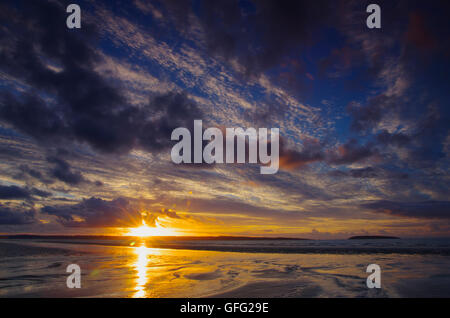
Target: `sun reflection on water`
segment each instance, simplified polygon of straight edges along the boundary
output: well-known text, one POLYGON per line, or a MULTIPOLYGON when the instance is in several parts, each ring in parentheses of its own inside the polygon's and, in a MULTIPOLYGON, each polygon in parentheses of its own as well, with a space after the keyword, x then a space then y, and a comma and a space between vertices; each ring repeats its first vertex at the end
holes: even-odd
POLYGON ((137 290, 133 296, 135 298, 142 298, 147 296, 146 285, 148 281, 148 272, 147 274, 148 269, 147 264, 148 266, 148 257, 151 253, 151 249, 146 247, 144 241, 140 246, 135 248, 135 253, 137 254, 137 258, 134 266, 137 272, 136 286, 135 290, 137 290))

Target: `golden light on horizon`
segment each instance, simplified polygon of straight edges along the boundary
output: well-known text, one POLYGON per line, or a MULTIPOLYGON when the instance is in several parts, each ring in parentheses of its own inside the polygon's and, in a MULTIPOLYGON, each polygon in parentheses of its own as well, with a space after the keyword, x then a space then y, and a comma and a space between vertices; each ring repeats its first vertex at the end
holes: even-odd
POLYGON ((144 220, 143 220, 141 226, 135 228, 131 228, 127 234, 129 236, 145 237, 160 236, 176 236, 177 232, 175 230, 161 226, 156 219, 155 223, 155 227, 151 227, 146 224, 144 220))

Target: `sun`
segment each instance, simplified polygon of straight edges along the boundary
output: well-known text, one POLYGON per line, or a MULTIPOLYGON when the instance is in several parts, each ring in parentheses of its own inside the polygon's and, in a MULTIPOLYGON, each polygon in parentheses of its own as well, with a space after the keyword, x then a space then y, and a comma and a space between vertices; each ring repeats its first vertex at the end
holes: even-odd
POLYGON ((172 229, 167 228, 163 227, 156 221, 155 222, 155 227, 150 227, 143 221, 141 226, 136 228, 131 228, 127 234, 127 235, 132 236, 142 237, 161 236, 175 236, 176 232, 172 229))

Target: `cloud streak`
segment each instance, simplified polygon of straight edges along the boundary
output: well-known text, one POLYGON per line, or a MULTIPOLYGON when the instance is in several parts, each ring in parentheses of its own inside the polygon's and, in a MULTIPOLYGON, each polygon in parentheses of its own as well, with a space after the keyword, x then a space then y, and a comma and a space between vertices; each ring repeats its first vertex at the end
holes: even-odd
POLYGON ((399 202, 385 201, 383 200, 365 204, 361 207, 380 213, 383 213, 395 216, 399 216, 412 218, 429 219, 450 219, 450 202, 446 201, 435 201, 413 202, 399 202))

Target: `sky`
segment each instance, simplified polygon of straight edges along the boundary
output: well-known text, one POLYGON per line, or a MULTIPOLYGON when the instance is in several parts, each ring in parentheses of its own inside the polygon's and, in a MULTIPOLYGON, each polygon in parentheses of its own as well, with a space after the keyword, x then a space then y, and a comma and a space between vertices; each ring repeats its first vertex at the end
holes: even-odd
POLYGON ((391 235, 403 237, 450 237, 449 165, 450 151, 449 114, 450 29, 448 17, 449 1, 292 1, 248 0, 72 1, 13 1, 0 2, 0 233, 69 234, 125 234, 145 221, 148 226, 169 229, 177 235, 231 235, 335 239, 358 235, 391 235), (178 127, 190 127, 201 118, 204 127, 280 128, 280 170, 274 175, 261 175, 258 164, 174 164, 171 160, 171 132, 178 127), (373 2, 381 6, 382 29, 368 29, 366 7, 373 2), (66 8, 69 3, 77 3, 81 9, 81 29, 68 29, 66 8))

